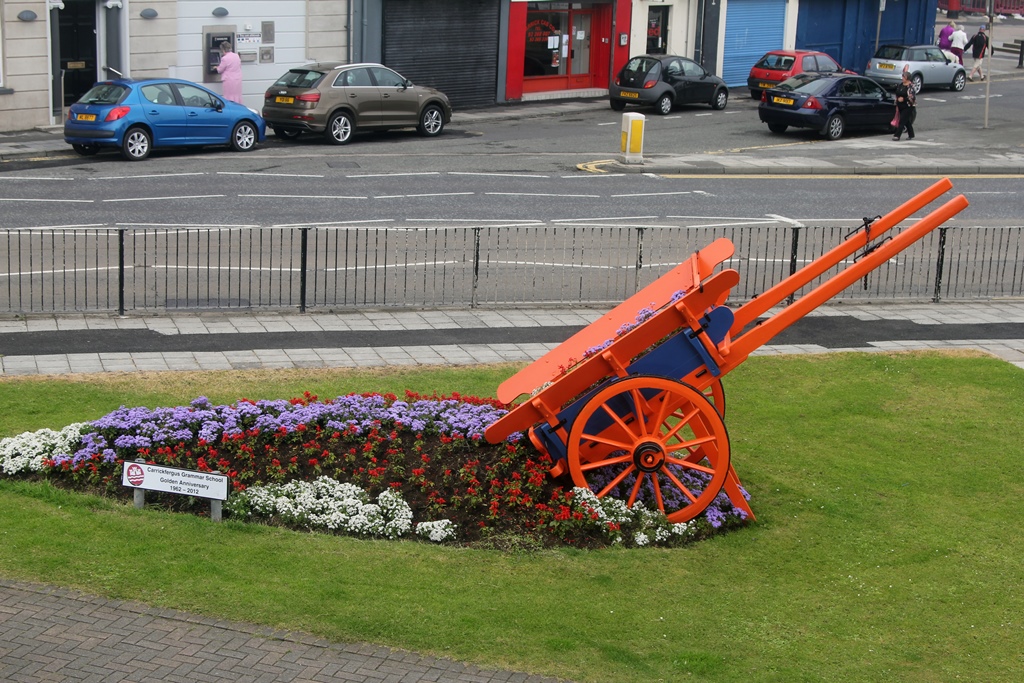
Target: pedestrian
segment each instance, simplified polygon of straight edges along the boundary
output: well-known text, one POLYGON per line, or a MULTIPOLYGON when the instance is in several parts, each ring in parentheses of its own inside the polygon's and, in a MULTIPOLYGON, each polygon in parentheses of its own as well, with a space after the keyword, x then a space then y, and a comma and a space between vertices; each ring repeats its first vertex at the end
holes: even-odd
POLYGON ((937 44, 940 49, 947 50, 951 47, 951 36, 957 27, 955 21, 950 21, 941 31, 939 35, 937 44))
POLYGON ((896 103, 898 120, 893 138, 894 141, 899 141, 905 128, 908 135, 908 140, 913 140, 915 136, 913 125, 916 114, 916 94, 908 71, 904 71, 902 75, 902 83, 896 87, 896 103))
POLYGON ((963 54, 965 47, 969 41, 962 24, 956 26, 954 31, 950 38, 951 43, 950 50, 953 54, 957 56, 960 65, 963 65, 963 54))
POLYGON ((972 68, 968 76, 968 80, 973 81, 975 72, 980 74, 981 80, 985 80, 984 65, 984 60, 988 50, 989 44, 989 39, 986 32, 986 26, 982 25, 974 36, 970 40, 964 49, 971 48, 973 57, 972 68))
POLYGON ((220 44, 221 58, 216 68, 222 78, 223 94, 226 99, 238 103, 242 103, 242 81, 241 64, 239 56, 233 52, 231 42, 225 41, 220 44))

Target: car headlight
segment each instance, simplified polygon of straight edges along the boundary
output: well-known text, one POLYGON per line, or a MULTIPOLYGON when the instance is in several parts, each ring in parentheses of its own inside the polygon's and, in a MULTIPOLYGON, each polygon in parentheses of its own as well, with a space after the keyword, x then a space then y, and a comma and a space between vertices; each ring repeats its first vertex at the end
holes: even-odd
POLYGON ((258 116, 260 116, 260 112, 255 109, 251 108, 252 107, 248 107, 246 108, 255 115, 258 116))

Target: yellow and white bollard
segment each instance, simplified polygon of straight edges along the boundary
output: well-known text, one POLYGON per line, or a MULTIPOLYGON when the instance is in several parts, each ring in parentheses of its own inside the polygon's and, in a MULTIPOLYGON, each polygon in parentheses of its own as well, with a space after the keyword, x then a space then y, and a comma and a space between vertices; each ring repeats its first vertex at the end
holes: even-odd
POLYGON ((622 129, 621 150, 624 155, 624 162, 628 164, 633 163, 643 163, 643 141, 645 121, 645 115, 637 113, 625 113, 622 117, 622 129))

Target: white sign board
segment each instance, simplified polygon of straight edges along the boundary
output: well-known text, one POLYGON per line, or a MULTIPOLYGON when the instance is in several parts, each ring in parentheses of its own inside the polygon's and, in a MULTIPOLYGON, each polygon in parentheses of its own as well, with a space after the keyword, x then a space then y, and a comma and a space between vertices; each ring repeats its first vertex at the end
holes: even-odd
POLYGON ((251 44, 260 44, 262 41, 262 33, 246 32, 248 33, 237 33, 235 38, 236 40, 236 45, 251 44))
POLYGON ((228 477, 225 475, 194 471, 136 462, 126 462, 123 469, 122 484, 129 487, 185 495, 189 495, 218 500, 226 500, 228 496, 228 477))

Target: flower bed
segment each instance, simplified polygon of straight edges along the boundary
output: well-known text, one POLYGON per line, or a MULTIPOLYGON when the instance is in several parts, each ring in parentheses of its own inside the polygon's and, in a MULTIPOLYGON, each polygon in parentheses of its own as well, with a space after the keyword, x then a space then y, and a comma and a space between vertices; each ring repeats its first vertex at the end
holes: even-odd
MULTIPOLYGON (((231 405, 212 405, 204 396, 176 408, 121 408, 91 423, 70 426, 59 432, 44 430, 0 441, 0 469, 5 475, 43 477, 58 485, 128 499, 132 491, 120 484, 123 462, 142 458, 151 463, 201 471, 218 471, 230 477, 232 493, 224 509, 234 517, 278 523, 298 528, 385 538, 413 535, 430 540, 471 544, 548 546, 565 543, 589 548, 618 542, 635 545, 679 543, 696 539, 742 521, 742 516, 722 494, 702 517, 688 524, 670 524, 663 515, 638 506, 630 511, 620 500, 596 498, 589 490, 566 488, 570 482, 552 480, 547 474, 552 463, 517 432, 496 446, 483 440, 484 429, 507 411, 497 401, 465 396, 422 396, 408 391, 406 395, 353 394, 323 401, 310 394, 290 400, 256 401, 245 399, 231 405)), ((146 499, 171 509, 204 514, 206 500, 149 492, 146 499)))

